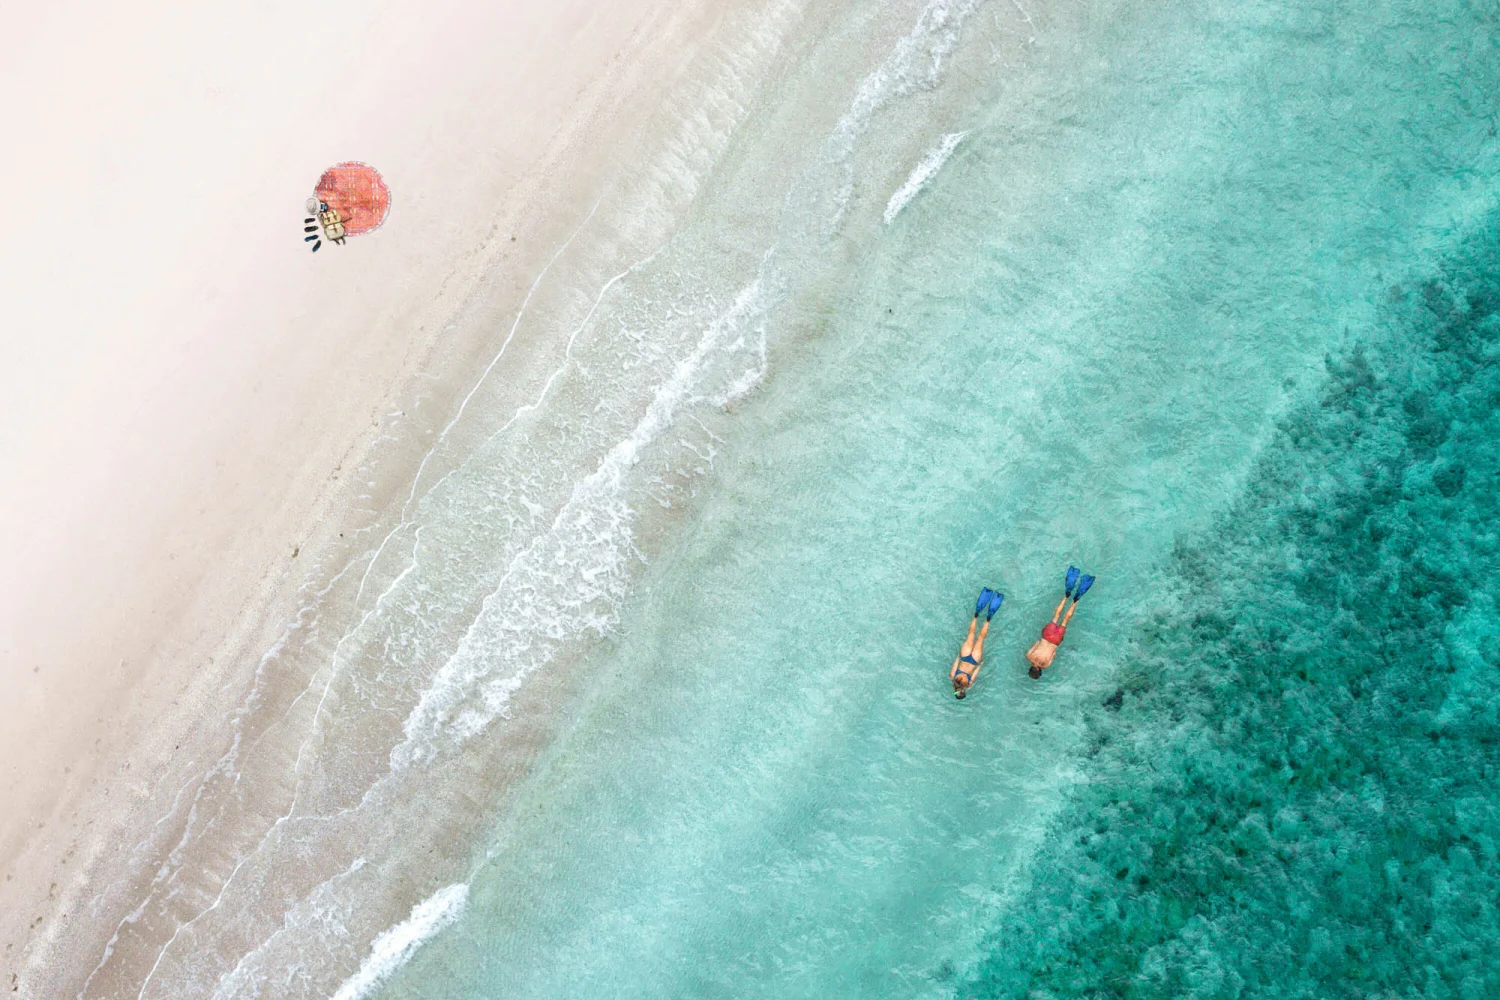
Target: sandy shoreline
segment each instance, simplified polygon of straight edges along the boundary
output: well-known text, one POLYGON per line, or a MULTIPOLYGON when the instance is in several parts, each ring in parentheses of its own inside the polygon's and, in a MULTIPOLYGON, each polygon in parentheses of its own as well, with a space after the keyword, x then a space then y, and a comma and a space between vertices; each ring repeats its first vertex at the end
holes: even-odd
MULTIPOLYGON (((31 98, 3 108, 7 132, 43 127, 7 178, 13 188, 42 189, 36 205, 61 204, 41 248, 7 248, 14 330, 53 330, 41 347, 11 333, 4 474, 6 567, 0 579, 0 682, 9 723, 1 730, 0 973, 19 996, 75 995, 102 955, 129 893, 125 873, 155 850, 151 829, 184 772, 222 752, 229 718, 260 656, 295 612, 317 562, 338 559, 340 527, 372 522, 403 498, 412 470, 389 469, 386 481, 351 481, 370 449, 416 399, 438 427, 494 348, 494 325, 455 322, 477 297, 488 315, 513 314, 537 274, 642 149, 664 140, 638 131, 741 5, 640 2, 625 5, 533 4, 477 17, 464 3, 392 6, 365 18, 352 3, 276 10, 255 24, 204 24, 165 4, 127 23, 95 23, 81 33, 61 15, 37 15, 33 51, 59 51, 63 31, 93 85, 62 84, 38 101, 39 63, 15 60, 11 91, 31 98), (351 157, 377 164, 395 192, 387 229, 310 257, 298 239, 302 199, 324 165, 351 157), (331 57, 308 24, 344 25, 359 40, 331 57), (140 107, 160 109, 148 128, 120 131, 140 107), (65 237, 83 228, 93 239, 82 247, 65 237)), ((550 346, 521 339, 506 366, 520 377, 548 360, 550 346)), ((10 233, 35 227, 30 202, 4 221, 10 233)))

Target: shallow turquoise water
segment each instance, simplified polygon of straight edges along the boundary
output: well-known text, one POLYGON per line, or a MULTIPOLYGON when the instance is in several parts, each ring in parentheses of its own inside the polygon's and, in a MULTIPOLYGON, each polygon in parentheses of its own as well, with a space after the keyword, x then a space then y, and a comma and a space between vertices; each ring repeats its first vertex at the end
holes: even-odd
POLYGON ((1492 569, 1497 327, 1492 231, 1496 221, 1497 10, 1460 4, 1140 4, 1037 13, 1034 43, 957 73, 959 115, 933 134, 971 130, 943 170, 889 227, 863 231, 835 279, 791 304, 771 340, 768 375, 754 396, 706 419, 720 451, 705 487, 635 588, 616 631, 585 663, 565 728, 495 822, 493 856, 473 882, 464 918, 430 942, 385 988, 390 997, 1252 996, 1493 995, 1494 925, 1496 627, 1492 569), (1100 576, 1045 681, 1026 679, 1020 657, 1055 602, 1069 560, 1100 576), (1006 590, 976 695, 959 705, 947 694, 946 671, 980 585, 1006 590))

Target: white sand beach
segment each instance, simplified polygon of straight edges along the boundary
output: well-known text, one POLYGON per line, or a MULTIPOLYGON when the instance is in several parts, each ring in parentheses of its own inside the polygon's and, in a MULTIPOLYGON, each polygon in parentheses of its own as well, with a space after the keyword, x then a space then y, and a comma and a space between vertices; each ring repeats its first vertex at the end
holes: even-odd
POLYGON ((0 129, 6 137, 1 215, 0 508, 0 965, 6 996, 137 995, 142 966, 107 964, 128 894, 108 894, 145 852, 182 759, 211 760, 227 738, 226 719, 277 628, 296 614, 301 568, 355 508, 389 505, 398 483, 350 482, 364 454, 406 402, 421 396, 436 423, 458 403, 556 249, 663 136, 650 131, 651 116, 750 3, 540 0, 481 5, 464 0, 288 3, 229 8, 151 0, 114 9, 66 2, 13 14, 0 47, 0 129), (384 228, 311 255, 300 239, 304 200, 327 165, 360 159, 380 169, 394 196, 384 228), (481 287, 492 324, 452 322, 481 287))

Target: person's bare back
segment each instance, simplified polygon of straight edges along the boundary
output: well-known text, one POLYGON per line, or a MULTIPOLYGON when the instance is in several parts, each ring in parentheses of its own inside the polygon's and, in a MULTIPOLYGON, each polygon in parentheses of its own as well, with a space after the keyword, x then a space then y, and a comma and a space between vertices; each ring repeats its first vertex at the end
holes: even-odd
POLYGON ((1039 679, 1045 669, 1051 666, 1058 648, 1065 636, 1068 624, 1076 610, 1079 601, 1095 580, 1094 576, 1083 574, 1075 567, 1070 565, 1065 578, 1065 594, 1057 606, 1050 622, 1044 626, 1041 638, 1027 651, 1026 658, 1032 664, 1027 674, 1034 679, 1039 679))

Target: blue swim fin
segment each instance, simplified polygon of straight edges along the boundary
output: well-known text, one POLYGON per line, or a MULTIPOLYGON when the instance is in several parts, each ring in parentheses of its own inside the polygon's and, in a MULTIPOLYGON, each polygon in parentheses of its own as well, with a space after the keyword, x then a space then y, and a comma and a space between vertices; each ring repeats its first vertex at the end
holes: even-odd
POLYGON ((988 621, 992 619, 994 614, 1000 609, 1004 599, 1004 595, 999 592, 993 592, 991 596, 991 601, 988 610, 986 620, 988 621))
POLYGON ((1084 574, 1080 580, 1076 591, 1073 596, 1076 603, 1088 590, 1095 580, 1094 576, 1084 574))
POLYGON ((1072 596, 1073 590, 1078 581, 1081 572, 1075 567, 1071 565, 1068 568, 1065 579, 1065 596, 1072 596))
POLYGON ((976 617, 984 613, 990 603, 994 593, 990 588, 986 587, 982 590, 977 600, 974 613, 976 617))

